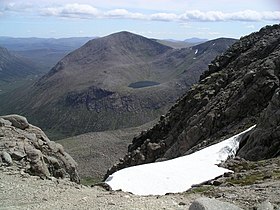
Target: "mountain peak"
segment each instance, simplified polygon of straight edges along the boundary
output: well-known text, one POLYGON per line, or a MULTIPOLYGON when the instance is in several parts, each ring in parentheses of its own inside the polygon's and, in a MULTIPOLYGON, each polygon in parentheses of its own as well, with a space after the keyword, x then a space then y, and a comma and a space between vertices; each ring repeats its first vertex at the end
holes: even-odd
MULTIPOLYGON (((39 83, 46 79, 51 77, 57 73, 67 69, 68 73, 73 68, 65 68, 63 67, 71 65, 76 66, 84 66, 91 69, 90 71, 96 71, 101 68, 113 67, 111 66, 129 65, 142 62, 145 60, 148 61, 153 58, 173 49, 169 47, 156 42, 152 40, 139 35, 134 34, 126 31, 121 32, 115 33, 104 37, 98 38, 91 40, 84 45, 78 49, 74 51, 62 59, 56 66, 51 69, 49 73, 40 79, 39 83), (102 67, 98 63, 103 63, 102 67)), ((73 72, 70 74, 77 74, 78 70, 77 73, 73 72)), ((79 68, 79 71, 82 71, 82 68, 79 68)), ((89 78, 85 78, 86 82, 89 78)), ((85 74, 89 73, 88 70, 85 74)))
POLYGON ((136 51, 144 49, 148 52, 153 53, 154 48, 158 49, 158 53, 161 53, 167 50, 171 49, 171 48, 161 44, 151 39, 126 31, 120 31, 122 32, 117 32, 104 37, 92 40, 88 43, 92 45, 91 47, 96 47, 96 45, 102 46, 105 48, 112 47, 125 48, 128 50, 136 50, 136 51))
POLYGON ((118 31, 120 32, 116 32, 109 35, 107 36, 140 36, 140 35, 132 33, 133 32, 125 31, 118 31))

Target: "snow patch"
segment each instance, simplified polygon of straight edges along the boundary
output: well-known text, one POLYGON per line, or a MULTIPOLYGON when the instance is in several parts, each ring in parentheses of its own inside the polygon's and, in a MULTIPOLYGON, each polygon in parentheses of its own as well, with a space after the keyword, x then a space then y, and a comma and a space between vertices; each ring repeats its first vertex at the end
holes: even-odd
POLYGON ((186 191, 194 184, 198 184, 216 177, 230 171, 230 170, 218 167, 217 164, 225 160, 230 156, 234 156, 239 146, 240 137, 256 126, 252 126, 252 127, 230 138, 189 155, 166 161, 130 167, 116 172, 108 177, 105 182, 114 190, 121 190, 133 193, 139 195, 163 195, 167 193, 174 193, 186 191))
POLYGON ((214 46, 216 43, 211 44, 214 46))
POLYGON ((198 49, 196 49, 195 54, 197 54, 198 53, 198 49))

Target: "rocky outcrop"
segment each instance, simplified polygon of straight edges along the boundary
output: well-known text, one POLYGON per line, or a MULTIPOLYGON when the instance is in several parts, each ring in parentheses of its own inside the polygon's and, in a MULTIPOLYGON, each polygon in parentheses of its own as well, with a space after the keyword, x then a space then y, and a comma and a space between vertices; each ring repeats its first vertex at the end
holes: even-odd
POLYGON ((5 116, 0 116, 0 165, 5 166, 15 166, 17 169, 27 173, 45 178, 51 177, 51 176, 59 178, 68 178, 72 181, 79 183, 79 177, 76 170, 77 165, 70 155, 66 153, 61 145, 49 140, 43 131, 39 128, 29 124, 26 118, 18 115, 9 115, 5 116))
POLYGON ((277 89, 274 94, 274 95, 267 108, 263 112, 260 118, 259 118, 257 126, 251 134, 247 137, 241 140, 241 147, 238 152, 239 156, 249 160, 255 160, 253 161, 276 157, 280 155, 280 108, 280 89, 277 89))
MULTIPOLYGON (((275 91, 279 87, 280 47, 280 25, 263 27, 260 31, 244 37, 234 44, 223 54, 217 57, 209 66, 209 70, 202 75, 199 83, 191 88, 170 110, 166 115, 161 117, 159 123, 149 130, 141 133, 138 137, 134 138, 132 143, 128 149, 128 154, 110 169, 105 177, 114 172, 123 168, 136 165, 173 158, 191 153, 208 145, 221 140, 226 137, 237 133, 257 123, 261 113, 267 107, 273 96, 275 91)), ((269 157, 279 155, 279 140, 275 139, 272 144, 265 136, 264 139, 259 141, 261 146, 267 144, 267 152, 262 157, 269 157)), ((253 147, 252 140, 248 139, 248 145, 243 150, 253 147)), ((275 136, 279 135, 271 130, 267 133, 275 136)), ((274 111, 267 114, 267 121, 270 121, 269 115, 277 110, 273 108, 274 111)), ((274 101, 272 106, 277 107, 274 101)), ((275 122, 275 126, 278 122, 275 117, 275 122)), ((254 148, 255 152, 260 149, 254 148)), ((270 126, 268 122, 266 126, 270 126)))

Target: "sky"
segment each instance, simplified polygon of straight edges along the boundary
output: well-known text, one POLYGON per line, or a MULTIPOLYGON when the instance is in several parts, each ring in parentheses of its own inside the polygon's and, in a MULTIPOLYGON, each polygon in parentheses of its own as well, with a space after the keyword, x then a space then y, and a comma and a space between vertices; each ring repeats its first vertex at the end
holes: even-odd
POLYGON ((10 0, 0 0, 0 36, 23 37, 61 38, 64 37, 87 37, 104 36, 121 31, 128 31, 152 38, 182 40, 193 37, 212 39, 220 37, 224 37, 239 38, 250 33, 258 30, 265 25, 280 24, 280 0, 100 0, 10 0))

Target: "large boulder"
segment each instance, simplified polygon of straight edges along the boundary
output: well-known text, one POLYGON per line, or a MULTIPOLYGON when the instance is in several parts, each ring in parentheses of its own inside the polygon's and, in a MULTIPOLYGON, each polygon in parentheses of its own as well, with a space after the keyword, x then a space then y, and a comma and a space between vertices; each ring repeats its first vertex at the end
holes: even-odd
POLYGON ((29 124, 26 118, 22 116, 14 114, 12 115, 1 116, 1 118, 5 120, 10 121, 13 126, 20 129, 25 130, 23 129, 28 128, 29 124))
POLYGON ((2 162, 0 165, 13 165, 19 169, 24 171, 32 175, 36 175, 45 178, 52 176, 58 178, 68 178, 72 181, 79 183, 80 180, 76 169, 77 165, 70 155, 66 153, 61 145, 49 140, 43 131, 39 128, 28 123, 25 117, 17 115, 8 115, 6 116, 0 116, 0 120, 1 124, 0 129, 0 155, 2 162))

